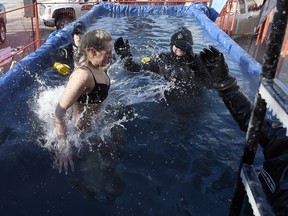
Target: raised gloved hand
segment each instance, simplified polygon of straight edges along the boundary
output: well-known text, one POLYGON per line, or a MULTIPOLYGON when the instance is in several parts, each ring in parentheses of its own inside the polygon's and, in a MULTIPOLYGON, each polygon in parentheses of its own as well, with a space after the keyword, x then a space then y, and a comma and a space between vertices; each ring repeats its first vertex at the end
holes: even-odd
POLYGON ((236 84, 236 79, 233 77, 229 75, 229 70, 224 57, 222 53, 219 50, 212 46, 209 46, 209 49, 205 48, 200 52, 200 57, 202 61, 208 70, 208 72, 215 88, 219 91, 222 91, 227 89, 231 87, 236 84))
POLYGON ((70 72, 71 70, 69 65, 60 63, 61 62, 56 62, 53 64, 53 68, 59 75, 63 76, 67 76, 66 75, 70 74, 70 72))
POLYGON ((122 37, 119 37, 114 43, 114 47, 115 51, 120 57, 121 59, 132 56, 130 50, 130 46, 128 41, 127 39, 125 43, 122 37))

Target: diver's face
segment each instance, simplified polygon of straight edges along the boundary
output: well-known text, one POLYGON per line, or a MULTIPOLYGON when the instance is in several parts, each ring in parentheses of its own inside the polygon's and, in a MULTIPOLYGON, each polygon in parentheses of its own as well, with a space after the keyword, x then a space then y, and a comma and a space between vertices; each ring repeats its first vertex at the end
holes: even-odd
POLYGON ((74 34, 73 36, 74 44, 78 47, 79 47, 81 38, 83 36, 80 34, 74 34))
POLYGON ((174 45, 173 44, 172 49, 173 53, 178 56, 181 57, 187 54, 186 53, 186 52, 178 48, 174 45))

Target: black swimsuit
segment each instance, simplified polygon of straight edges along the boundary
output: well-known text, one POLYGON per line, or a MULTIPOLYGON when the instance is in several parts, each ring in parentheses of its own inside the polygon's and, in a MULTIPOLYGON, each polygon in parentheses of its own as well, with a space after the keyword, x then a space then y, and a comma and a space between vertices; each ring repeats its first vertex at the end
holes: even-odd
POLYGON ((110 78, 109 81, 109 85, 101 83, 97 83, 93 73, 89 67, 85 66, 92 74, 95 84, 95 86, 91 92, 82 95, 78 98, 77 102, 82 103, 95 104, 101 103, 107 98, 109 89, 110 87, 110 78))

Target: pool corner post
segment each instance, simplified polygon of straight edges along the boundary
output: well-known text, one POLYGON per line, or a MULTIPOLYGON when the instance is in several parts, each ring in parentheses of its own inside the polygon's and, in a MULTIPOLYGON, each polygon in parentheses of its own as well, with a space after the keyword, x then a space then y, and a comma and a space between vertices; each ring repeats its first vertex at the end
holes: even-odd
POLYGON ((35 16, 36 30, 36 49, 40 48, 41 45, 40 40, 41 40, 40 35, 39 21, 38 8, 38 4, 37 0, 34 0, 34 8, 35 14, 34 12, 35 16))

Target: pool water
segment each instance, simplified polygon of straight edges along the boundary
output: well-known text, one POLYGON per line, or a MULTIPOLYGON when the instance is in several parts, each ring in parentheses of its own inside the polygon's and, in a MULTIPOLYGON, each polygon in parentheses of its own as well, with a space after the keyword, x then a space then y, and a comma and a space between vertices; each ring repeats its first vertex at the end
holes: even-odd
MULTIPOLYGON (((35 84, 11 100, 1 105, 0 158, 1 183, 0 188, 0 211, 3 215, 91 215, 112 216, 116 215, 131 216, 153 215, 157 216, 218 215, 227 215, 232 197, 236 173, 242 152, 245 134, 241 132, 217 94, 212 90, 204 90, 201 95, 191 96, 191 100, 181 103, 170 101, 165 97, 164 91, 174 87, 158 75, 145 71, 134 74, 125 71, 121 63, 117 60, 110 68, 111 87, 109 95, 99 115, 95 119, 92 132, 85 134, 76 133, 73 127, 69 128, 70 138, 76 148, 76 173, 67 175, 61 174, 54 168, 53 145, 55 141, 53 122, 53 115, 56 104, 63 91, 67 79, 57 76, 50 67, 42 77, 35 77, 35 84), (119 142, 115 142, 110 130, 115 127, 119 128, 119 142)), ((193 50, 197 53, 210 44, 214 45, 225 55, 231 74, 237 77, 239 85, 251 99, 255 93, 249 78, 233 60, 219 43, 210 38, 193 17, 159 15, 137 17, 100 17, 92 28, 103 28, 112 34, 114 40, 121 36, 129 40, 133 56, 137 62, 143 57, 157 53, 169 51, 169 42, 171 34, 180 26, 185 26, 192 31, 194 42, 193 50)))

